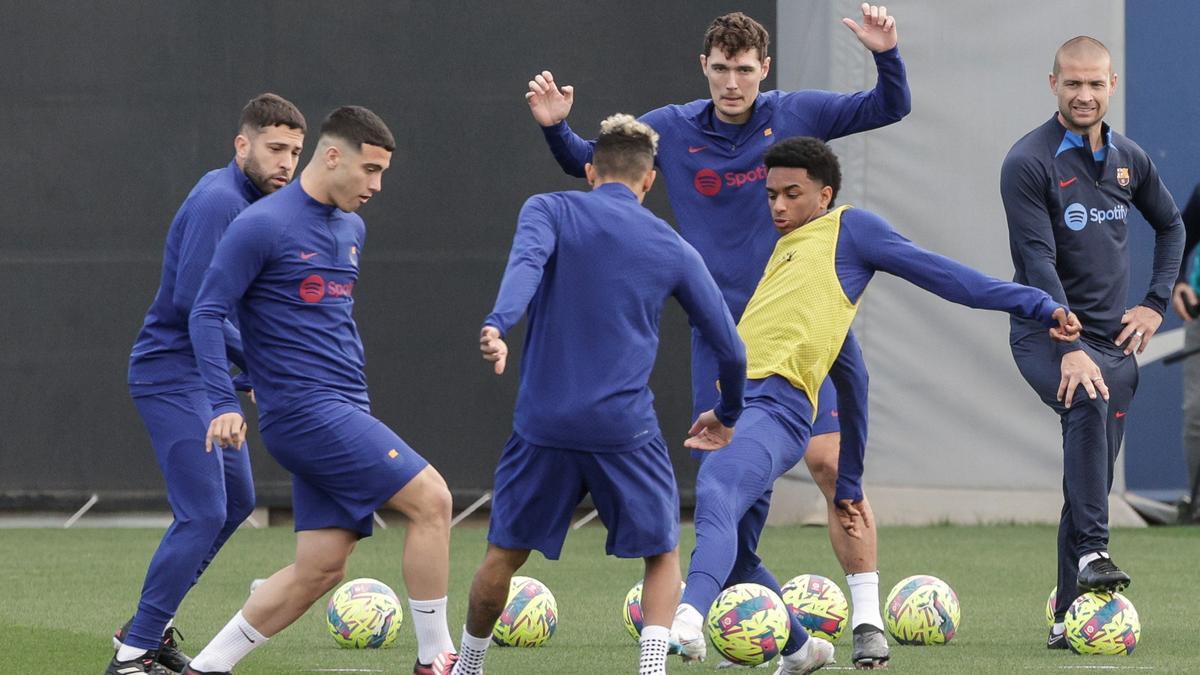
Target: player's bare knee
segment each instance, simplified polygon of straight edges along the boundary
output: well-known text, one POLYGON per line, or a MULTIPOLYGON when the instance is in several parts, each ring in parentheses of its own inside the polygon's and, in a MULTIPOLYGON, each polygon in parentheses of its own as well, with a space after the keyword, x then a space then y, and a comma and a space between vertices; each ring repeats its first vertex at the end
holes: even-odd
POLYGON ((823 434, 813 438, 805 455, 806 465, 815 483, 825 496, 827 500, 832 500, 835 491, 838 474, 838 469, 840 434, 823 434))
POLYGON ((432 527, 448 530, 453 506, 452 497, 443 477, 430 465, 419 473, 389 501, 389 505, 404 514, 416 527, 432 527))

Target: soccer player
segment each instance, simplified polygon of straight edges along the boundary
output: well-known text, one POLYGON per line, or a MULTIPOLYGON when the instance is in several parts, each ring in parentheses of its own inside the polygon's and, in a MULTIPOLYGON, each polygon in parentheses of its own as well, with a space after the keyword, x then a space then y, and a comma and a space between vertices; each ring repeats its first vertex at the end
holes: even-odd
POLYGON ((471 587, 469 613, 453 675, 479 675, 493 628, 506 603, 511 577, 535 548, 550 560, 558 558, 574 509, 589 492, 608 531, 607 554, 645 560, 640 675, 665 673, 670 621, 680 594, 678 493, 668 452, 657 423, 648 382, 657 351, 659 317, 668 295, 676 298, 717 361, 722 394, 713 414, 731 428, 741 412, 746 360, 734 323, 716 285, 697 252, 664 222, 640 205, 656 176, 653 165, 657 133, 629 115, 614 115, 603 122, 592 161, 584 167, 592 192, 563 192, 531 196, 521 211, 512 250, 493 311, 486 317, 479 342, 483 356, 501 375, 508 359, 504 336, 526 312, 529 317, 512 435, 497 465, 487 553, 471 587))
POLYGON ((297 541, 295 562, 272 575, 251 595, 243 607, 190 664, 186 674, 228 673, 241 659, 300 617, 314 602, 343 579, 347 561, 357 541, 372 534, 373 511, 387 505, 408 516, 402 568, 419 649, 413 673, 428 674, 434 656, 453 647, 445 619, 449 547, 450 493, 440 474, 371 413, 364 371, 364 352, 351 311, 366 227, 355 211, 379 191, 395 145, 392 134, 379 116, 364 108, 351 106, 335 109, 323 122, 315 154, 297 181, 244 211, 231 225, 216 250, 190 317, 191 337, 213 414, 206 439, 210 447, 235 447, 241 443, 244 421, 228 375, 221 323, 235 311, 242 331, 246 361, 259 406, 262 436, 269 452, 293 477, 293 504, 297 541))
MULTIPOLYGON (((780 238, 737 329, 747 348, 746 407, 729 447, 711 455, 701 466, 697 482, 695 521, 697 541, 675 625, 680 639, 703 640, 702 619, 723 586, 750 581, 764 585, 779 593, 779 584, 754 553, 747 555, 739 549, 739 527, 746 511, 769 492, 774 481, 801 460, 811 434, 813 413, 818 408, 822 381, 829 375, 836 385, 842 438, 835 498, 841 527, 852 537, 860 536, 870 517, 862 511, 861 481, 867 426, 867 372, 850 327, 867 284, 877 270, 894 274, 950 301, 972 307, 1007 311, 1048 327, 1062 340, 1077 337, 1078 321, 1044 291, 994 279, 950 259, 918 248, 874 213, 845 206, 831 209, 842 182, 837 157, 822 141, 812 138, 790 138, 775 145, 765 154, 767 200, 780 238)), ((833 661, 833 645, 820 638, 808 638, 795 617, 777 674, 810 673, 833 661)), ((706 451, 721 447, 730 433, 711 411, 699 416, 685 445, 706 451)))
POLYGON ((1066 650, 1063 618, 1072 601, 1084 590, 1122 590, 1131 580, 1108 556, 1108 494, 1129 408, 1139 376, 1133 351, 1142 352, 1160 325, 1182 255, 1183 229, 1178 210, 1144 150, 1102 122, 1117 81, 1106 46, 1092 37, 1080 36, 1067 41, 1057 50, 1048 84, 1058 100, 1058 113, 1015 143, 1002 165, 1000 189, 1007 217, 1016 281, 1040 288, 1075 309, 1086 326, 1082 341, 1069 345, 1053 345, 1030 320, 1012 318, 1010 344, 1017 366, 1034 391, 1060 418, 1063 432, 1064 500, 1058 536, 1057 607, 1047 647, 1066 650), (1128 215, 1135 206, 1155 230, 1154 268, 1148 291, 1139 305, 1125 309, 1129 282, 1128 215))
MULTIPOLYGON (((183 598, 225 542, 254 508, 254 495, 248 450, 242 443, 212 454, 202 451, 212 410, 203 389, 188 333, 187 318, 217 243, 234 217, 253 202, 289 183, 301 151, 306 124, 303 115, 291 102, 269 92, 252 98, 243 109, 234 142, 235 156, 226 167, 208 172, 193 188, 175 216, 166 239, 160 285, 131 353, 128 378, 132 397, 150 435, 159 468, 163 473, 174 518, 149 565, 136 613, 114 636, 120 647, 106 670, 109 675, 154 672, 155 663, 177 673, 187 665, 187 657, 179 650, 174 627, 169 627, 183 598)), ((238 367, 244 367, 238 330, 232 323, 224 322, 222 344, 238 367)))
MULTIPOLYGON (((790 92, 759 90, 770 69, 769 34, 760 23, 739 12, 718 17, 708 28, 699 62, 709 86, 709 98, 654 109, 640 118, 661 134, 662 144, 657 159, 682 236, 698 250, 719 285, 736 322, 740 318, 778 238, 759 188, 766 172, 760 161, 764 151, 780 137, 811 136, 828 140, 888 125, 903 118, 912 107, 904 65, 898 53, 896 23, 885 7, 862 4, 862 25, 848 18, 842 21, 873 54, 879 78, 874 90, 847 94, 813 90, 790 92)), ((882 664, 890 657, 879 606, 876 540, 873 524, 860 539, 849 538, 838 526, 833 501, 839 441, 834 388, 826 382, 806 463, 825 497, 832 546, 846 574, 851 594, 856 662, 882 664)), ((529 81, 528 104, 555 157, 566 173, 581 177, 594 145, 575 134, 565 122, 573 103, 574 87, 558 85, 548 70, 529 81)), ((693 331, 692 350, 693 419, 716 401, 716 360, 693 331)), ((744 532, 758 532, 767 515, 769 495, 747 512, 744 532)), ((704 643, 685 646, 685 658, 704 658, 704 643)), ((757 541, 742 541, 746 553, 756 548, 757 541)))

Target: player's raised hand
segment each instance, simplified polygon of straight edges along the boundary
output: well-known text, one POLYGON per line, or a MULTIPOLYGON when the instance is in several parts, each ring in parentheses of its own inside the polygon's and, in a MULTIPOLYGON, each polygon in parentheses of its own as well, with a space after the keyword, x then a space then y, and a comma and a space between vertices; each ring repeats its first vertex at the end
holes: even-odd
POLYGON ((223 413, 211 421, 206 437, 205 448, 207 453, 218 447, 231 447, 239 450, 246 437, 247 427, 243 417, 240 413, 232 412, 223 413))
POLYGON ((480 350, 484 360, 494 364, 494 371, 496 375, 502 375, 505 369, 508 349, 497 328, 492 326, 483 326, 480 337, 480 350))
POLYGON ((849 499, 842 499, 837 501, 835 510, 839 523, 850 537, 861 539, 865 530, 871 527, 870 519, 867 511, 863 506, 863 501, 853 501, 849 499))
POLYGON ((1060 307, 1052 314, 1052 318, 1058 322, 1058 326, 1052 327, 1049 330, 1050 335, 1053 340, 1060 342, 1068 343, 1073 342, 1079 338, 1082 330, 1081 324, 1077 316, 1073 312, 1069 312, 1060 307))
POLYGON ((1190 310, 1200 304, 1200 300, 1191 285, 1185 282, 1180 282, 1175 285, 1172 294, 1172 306, 1179 317, 1185 321, 1192 321, 1194 318, 1190 310))
POLYGON ((713 411, 709 410, 699 415, 689 431, 689 438, 685 440, 684 446, 688 448, 703 451, 713 451, 721 449, 730 443, 734 431, 732 427, 727 427, 720 422, 713 411))
POLYGON ((1161 324, 1163 317, 1156 311, 1143 305, 1139 305, 1126 311, 1120 320, 1124 327, 1114 342, 1118 346, 1125 345, 1124 354, 1129 355, 1135 351, 1139 354, 1143 353, 1146 347, 1161 324))
POLYGON ((1060 366, 1061 374, 1060 383, 1057 394, 1057 400, 1063 403, 1065 407, 1070 408, 1077 387, 1082 385, 1090 398, 1095 399, 1099 393, 1105 401, 1109 400, 1109 391, 1105 383, 1100 369, 1085 351, 1081 349, 1069 352, 1062 357, 1060 366))
POLYGON ((544 127, 554 126, 563 120, 569 115, 573 102, 573 86, 567 85, 559 87, 550 71, 546 70, 535 76, 528 84, 529 91, 525 94, 531 113, 538 124, 544 127))
POLYGON ((896 47, 898 40, 894 17, 888 15, 886 6, 880 6, 863 3, 861 7, 862 13, 862 25, 849 18, 843 18, 841 22, 850 29, 864 46, 873 52, 880 53, 896 47))

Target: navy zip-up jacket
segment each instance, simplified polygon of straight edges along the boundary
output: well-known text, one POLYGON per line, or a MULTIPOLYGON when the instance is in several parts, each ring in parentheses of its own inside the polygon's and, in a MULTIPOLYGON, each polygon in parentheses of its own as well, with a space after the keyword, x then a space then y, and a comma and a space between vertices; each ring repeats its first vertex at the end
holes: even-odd
MULTIPOLYGON (((1078 315, 1088 343, 1116 354, 1123 348, 1114 345, 1126 307, 1129 286, 1128 213, 1136 207, 1156 232, 1152 277, 1141 305, 1163 313, 1179 269, 1184 237, 1180 213, 1147 154, 1133 141, 1103 125, 1105 148, 1093 154, 1085 138, 1064 128, 1056 115, 1015 143, 1002 165, 1000 191, 1007 217, 1016 282, 1040 288, 1078 315)), ((1013 338, 1045 329, 1038 323, 1013 317, 1011 323, 1013 338)), ((1081 348, 1078 342, 1059 346, 1060 353, 1081 348)))

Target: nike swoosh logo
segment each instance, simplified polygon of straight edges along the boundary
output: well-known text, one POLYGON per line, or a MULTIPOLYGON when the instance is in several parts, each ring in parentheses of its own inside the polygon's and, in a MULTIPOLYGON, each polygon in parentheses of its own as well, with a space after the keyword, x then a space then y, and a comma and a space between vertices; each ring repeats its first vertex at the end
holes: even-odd
POLYGON ((256 641, 246 634, 243 629, 242 629, 238 625, 239 632, 243 633, 241 634, 251 643, 255 645, 256 641))
POLYGON ((414 609, 414 611, 426 614, 434 614, 436 610, 424 610, 416 608, 412 608, 414 609))
POLYGON ((702 146, 688 146, 688 152, 692 154, 698 153, 698 152, 702 151, 709 146, 706 145, 702 146))
POLYGON ((308 253, 302 252, 299 254, 301 259, 307 261, 314 257, 319 253, 313 252, 308 253))
POLYGON ((1073 177, 1067 180, 1059 180, 1059 184, 1060 188, 1064 188, 1069 186, 1073 184, 1077 181, 1077 177, 1073 177))
POLYGON ((1123 411, 1119 411, 1114 414, 1115 418, 1120 419, 1125 417, 1127 413, 1123 411))

